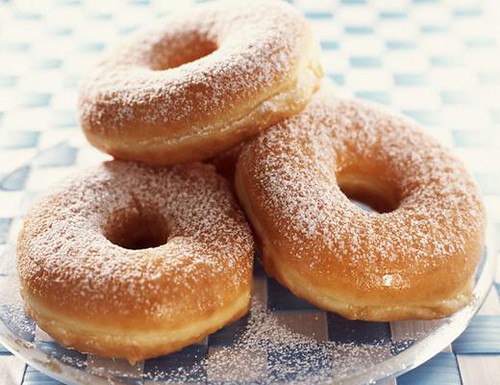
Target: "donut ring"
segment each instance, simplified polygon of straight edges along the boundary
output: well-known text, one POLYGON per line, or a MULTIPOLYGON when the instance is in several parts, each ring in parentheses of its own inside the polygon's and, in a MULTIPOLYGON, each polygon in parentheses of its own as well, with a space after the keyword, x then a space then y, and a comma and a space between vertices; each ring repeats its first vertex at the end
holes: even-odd
POLYGON ((84 351, 108 357, 125 358, 131 362, 172 352, 192 343, 242 316, 248 310, 252 280, 253 241, 247 224, 230 193, 226 181, 206 165, 175 166, 171 168, 155 169, 129 162, 110 161, 39 201, 28 214, 18 240, 18 268, 22 295, 28 312, 42 328, 62 344, 84 351))
POLYGON ((416 318, 427 319, 447 316, 471 301, 472 280, 483 249, 485 232, 485 211, 476 186, 458 159, 420 130, 413 121, 387 112, 373 105, 351 100, 339 100, 325 94, 316 96, 304 112, 278 124, 251 142, 241 153, 236 172, 236 187, 241 201, 259 239, 262 261, 266 270, 295 294, 325 309, 337 312, 347 318, 380 321, 416 318), (351 202, 347 196, 369 202, 381 212, 368 213, 351 202))
POLYGON ((247 139, 280 120, 301 111, 319 85, 322 72, 319 60, 320 50, 305 19, 291 6, 277 2, 249 3, 242 7, 233 3, 217 3, 201 6, 175 18, 162 21, 148 30, 140 32, 107 56, 90 74, 84 82, 80 94, 79 109, 81 126, 89 142, 97 148, 118 158, 162 165, 206 159, 247 139))

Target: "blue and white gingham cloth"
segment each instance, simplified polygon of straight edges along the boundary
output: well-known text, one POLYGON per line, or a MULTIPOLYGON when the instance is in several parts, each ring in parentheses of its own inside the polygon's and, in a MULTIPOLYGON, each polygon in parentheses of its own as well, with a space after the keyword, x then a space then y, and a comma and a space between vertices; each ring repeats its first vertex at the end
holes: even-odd
MULTIPOLYGON (((500 38, 500 8, 494 0, 391 0, 291 1, 310 21, 323 49, 323 63, 326 74, 338 87, 340 93, 376 101, 401 111, 422 123, 433 136, 446 145, 451 146, 464 161, 481 187, 489 214, 494 238, 500 239, 500 38)), ((77 85, 81 76, 108 45, 158 16, 189 6, 192 2, 142 0, 109 2, 69 0, 35 2, 0 0, 0 255, 14 240, 16 219, 27 209, 38 192, 85 164, 91 155, 95 160, 96 153, 75 133, 78 129, 75 110, 77 85)), ((450 347, 417 369, 383 383, 404 385, 423 384, 500 384, 500 274, 496 274, 496 282, 483 307, 470 326, 450 347)), ((378 339, 390 340, 395 332, 389 323, 350 322, 316 308, 292 295, 284 288, 257 269, 256 275, 268 285, 264 295, 270 310, 301 314, 306 319, 313 319, 311 333, 342 342, 365 343, 378 339)), ((203 343, 174 354, 167 363, 163 358, 147 361, 138 371, 153 371, 157 368, 176 370, 172 362, 195 360, 211 350, 231 345, 238 330, 238 323, 208 337, 203 343)), ((59 383, 30 367, 0 347, 0 385, 50 385, 59 383)), ((61 348, 32 323, 23 331, 47 351, 60 355, 61 348)), ((99 365, 81 353, 68 351, 77 361, 90 365, 99 365)), ((131 375, 130 384, 149 384, 131 375)))

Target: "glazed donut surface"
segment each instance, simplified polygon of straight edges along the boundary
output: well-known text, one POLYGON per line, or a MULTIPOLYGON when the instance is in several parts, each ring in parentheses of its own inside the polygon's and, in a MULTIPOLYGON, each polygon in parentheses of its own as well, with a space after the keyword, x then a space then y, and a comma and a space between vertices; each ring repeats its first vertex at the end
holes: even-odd
POLYGON ((303 109, 318 86, 322 73, 319 61, 320 51, 307 22, 292 6, 279 2, 249 2, 244 5, 234 2, 203 5, 177 16, 163 20, 147 30, 139 32, 106 56, 84 81, 80 92, 79 111, 81 125, 89 142, 97 148, 118 158, 162 165, 206 159, 247 139, 285 117, 293 115, 303 109))
POLYGON ((41 199, 28 214, 18 240, 18 267, 22 295, 28 312, 42 328, 58 341, 79 350, 110 357, 125 358, 132 362, 172 352, 196 341, 245 314, 249 305, 253 255, 253 241, 247 224, 228 189, 227 182, 206 165, 190 165, 156 169, 130 162, 110 161, 41 199))
POLYGON ((460 161, 408 119, 385 111, 377 106, 353 100, 339 100, 321 91, 303 112, 276 125, 249 143, 240 156, 236 172, 236 189, 260 243, 261 258, 266 270, 294 293, 325 309, 337 312, 348 318, 381 321, 419 318, 426 319, 447 316, 471 301, 472 280, 483 249, 485 228, 485 211, 476 186, 460 161), (380 212, 365 212, 347 197, 367 202, 380 212))

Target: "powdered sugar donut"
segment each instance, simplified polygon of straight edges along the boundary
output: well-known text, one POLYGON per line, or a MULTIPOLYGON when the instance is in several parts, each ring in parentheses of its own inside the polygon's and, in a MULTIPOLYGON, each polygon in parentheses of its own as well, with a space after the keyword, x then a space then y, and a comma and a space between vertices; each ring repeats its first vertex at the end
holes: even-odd
POLYGON ((18 240, 18 267, 22 295, 28 312, 46 332, 63 344, 88 352, 111 357, 123 357, 132 362, 174 351, 196 341, 246 313, 250 300, 253 253, 253 241, 247 224, 230 193, 226 181, 206 165, 177 166, 170 168, 151 168, 130 162, 111 161, 104 164, 40 200, 28 214, 18 240))
POLYGON ((318 86, 322 73, 319 61, 319 47, 306 20, 289 5, 279 2, 250 2, 243 4, 226 2, 199 6, 182 15, 164 20, 145 31, 139 32, 104 58, 83 83, 79 102, 80 122, 86 136, 95 147, 118 158, 160 165, 206 159, 247 139, 285 117, 293 115, 303 109, 318 86))
POLYGON ((276 125, 246 146, 240 156, 236 172, 236 186, 241 201, 258 237, 263 263, 267 271, 296 294, 323 308, 337 312, 350 319, 383 320, 444 317, 471 301, 472 280, 483 249, 485 228, 485 211, 476 186, 458 159, 417 127, 416 123, 360 101, 335 99, 326 92, 317 95, 303 112, 276 125), (369 203, 380 211, 368 213, 353 204, 347 196, 369 203))

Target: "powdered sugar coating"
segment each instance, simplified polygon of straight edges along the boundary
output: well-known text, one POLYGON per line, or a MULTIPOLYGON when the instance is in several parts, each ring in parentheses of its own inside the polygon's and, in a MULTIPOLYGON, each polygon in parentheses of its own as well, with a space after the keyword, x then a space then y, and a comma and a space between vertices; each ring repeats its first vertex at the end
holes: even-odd
POLYGON ((237 167, 239 191, 263 246, 264 262, 270 264, 278 258, 319 285, 345 287, 356 300, 370 302, 370 298, 389 303, 409 301, 401 292, 411 292, 411 301, 429 303, 435 296, 443 300, 461 295, 469 283, 482 251, 485 228, 485 212, 477 187, 459 160, 420 129, 414 122, 362 101, 335 99, 325 91, 316 96, 304 112, 273 127, 244 149, 237 167), (398 208, 388 213, 368 213, 355 206, 341 191, 337 182, 338 175, 352 174, 361 179, 376 180, 397 196, 398 208))
MULTIPOLYGON (((210 136, 216 131, 232 130, 253 111, 260 110, 261 115, 289 116, 303 107, 316 87, 321 73, 319 62, 319 50, 306 21, 292 6, 279 2, 259 2, 240 3, 213 3, 194 8, 185 13, 170 17, 137 34, 108 54, 83 82, 79 106, 81 124, 88 137, 99 138, 104 142, 124 136, 132 138, 139 142, 152 142, 149 151, 167 141, 181 141, 196 137, 198 142, 203 142, 203 135, 210 136), (288 103, 267 103, 269 99, 286 91, 290 94, 288 103), (308 68, 312 59, 314 68, 308 68), (279 111, 265 111, 275 108, 279 111), (305 80, 298 80, 301 75, 305 80)), ((244 128, 256 133, 267 123, 267 117, 253 122, 253 128, 244 128)), ((118 143, 100 143, 95 138, 90 142, 105 150, 118 147, 118 143)), ((228 144, 228 149, 237 142, 228 144)), ((199 147, 213 147, 213 144, 199 147)), ((198 154, 208 149, 202 148, 198 154)), ((123 155, 127 160, 131 155, 123 155)))
POLYGON ((18 268, 23 292, 47 302, 69 314, 81 314, 82 319, 91 319, 97 315, 119 321, 126 326, 129 314, 131 322, 140 318, 143 325, 174 322, 180 309, 186 308, 185 317, 213 311, 224 306, 234 293, 250 290, 253 243, 250 232, 242 214, 237 207, 225 181, 215 173, 211 167, 203 165, 180 166, 156 169, 129 162, 112 161, 90 171, 40 200, 27 215, 18 246, 18 268), (138 250, 125 249, 110 242, 103 234, 109 217, 123 211, 129 213, 148 211, 157 213, 166 220, 168 227, 168 241, 162 246, 138 250))

